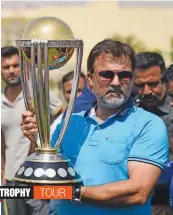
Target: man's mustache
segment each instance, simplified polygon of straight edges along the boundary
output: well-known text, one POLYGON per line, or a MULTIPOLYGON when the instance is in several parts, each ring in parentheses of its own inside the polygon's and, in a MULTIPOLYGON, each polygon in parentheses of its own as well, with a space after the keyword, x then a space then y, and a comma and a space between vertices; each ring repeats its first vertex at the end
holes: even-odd
POLYGON ((143 101, 154 100, 158 99, 157 96, 153 95, 148 95, 150 96, 142 96, 141 98, 143 101))
POLYGON ((115 93, 120 95, 125 93, 124 92, 120 87, 119 87, 112 87, 108 89, 106 93, 106 95, 109 93, 115 93))
POLYGON ((6 77, 8 78, 17 78, 18 76, 12 74, 8 76, 6 77))

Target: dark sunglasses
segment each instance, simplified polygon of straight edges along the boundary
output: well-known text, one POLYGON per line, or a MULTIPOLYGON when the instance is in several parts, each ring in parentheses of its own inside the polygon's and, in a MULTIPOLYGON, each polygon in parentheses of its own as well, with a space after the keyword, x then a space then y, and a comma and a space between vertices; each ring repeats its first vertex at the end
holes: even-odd
POLYGON ((98 74, 100 77, 101 78, 108 80, 113 80, 116 74, 118 76, 119 80, 126 79, 126 78, 131 79, 132 79, 133 75, 132 72, 128 71, 119 71, 117 72, 109 70, 103 70, 105 71, 100 71, 98 74))

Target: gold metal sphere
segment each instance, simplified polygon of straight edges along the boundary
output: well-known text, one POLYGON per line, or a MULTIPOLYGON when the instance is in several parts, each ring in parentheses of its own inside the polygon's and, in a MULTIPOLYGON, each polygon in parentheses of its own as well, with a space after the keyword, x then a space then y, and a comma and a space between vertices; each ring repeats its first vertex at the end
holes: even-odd
MULTIPOLYGON (((72 31, 68 25, 63 21, 57 18, 53 17, 42 17, 36 19, 32 21, 24 31, 21 38, 23 40, 30 40, 34 39, 45 40, 73 40, 74 36, 72 31)), ((49 69, 57 69, 61 67, 66 64, 71 57, 74 51, 74 48, 48 48, 48 55, 49 69)), ((24 56, 27 61, 31 62, 31 48, 27 47, 29 48, 24 48, 23 51, 24 56)), ((43 65, 44 67, 44 61, 42 56, 42 66, 43 65)), ((44 55, 44 49, 42 49, 42 55, 43 57, 44 55)), ((37 54, 36 54, 35 59, 36 61, 37 57, 37 54)), ((38 53, 37 52, 35 49, 35 53, 38 53)))

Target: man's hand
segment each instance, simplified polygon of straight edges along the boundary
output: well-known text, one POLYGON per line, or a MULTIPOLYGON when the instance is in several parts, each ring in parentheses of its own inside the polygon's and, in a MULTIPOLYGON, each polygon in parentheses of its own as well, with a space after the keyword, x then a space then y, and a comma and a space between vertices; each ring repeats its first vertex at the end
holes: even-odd
POLYGON ((35 142, 34 135, 38 133, 38 129, 37 127, 36 120, 32 112, 28 111, 27 111, 23 113, 22 116, 21 128, 23 132, 24 136, 25 136, 33 143, 35 142))

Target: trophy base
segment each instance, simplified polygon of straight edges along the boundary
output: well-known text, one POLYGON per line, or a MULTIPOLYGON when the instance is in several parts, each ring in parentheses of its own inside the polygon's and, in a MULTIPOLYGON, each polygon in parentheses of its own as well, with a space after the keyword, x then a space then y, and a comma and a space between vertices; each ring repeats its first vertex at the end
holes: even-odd
POLYGON ((19 169, 15 175, 14 179, 13 179, 16 184, 40 185, 71 185, 82 184, 82 180, 78 174, 76 172, 72 166, 70 159, 68 159, 64 158, 61 154, 57 154, 57 150, 56 149, 48 148, 37 148, 35 153, 34 153, 27 157, 26 161, 21 165, 19 169))

